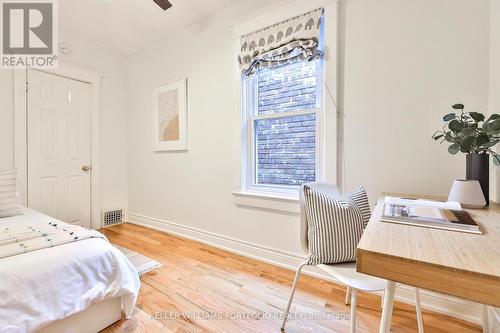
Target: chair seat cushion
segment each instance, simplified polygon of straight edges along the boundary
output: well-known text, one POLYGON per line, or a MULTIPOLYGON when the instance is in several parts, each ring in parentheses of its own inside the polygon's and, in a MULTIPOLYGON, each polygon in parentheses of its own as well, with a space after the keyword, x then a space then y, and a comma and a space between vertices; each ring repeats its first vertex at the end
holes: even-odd
POLYGON ((356 249, 365 227, 369 220, 370 216, 370 210, 368 200, 365 189, 362 186, 352 193, 344 197, 335 197, 326 192, 310 187, 305 184, 304 191, 305 207, 308 225, 309 257, 308 264, 312 265, 325 264, 332 264, 346 262, 352 262, 356 260, 356 249))
POLYGON ((352 262, 353 263, 345 263, 329 265, 319 265, 317 266, 326 272, 339 282, 345 285, 347 285, 355 289, 366 291, 377 291, 384 290, 386 286, 386 280, 376 277, 357 272, 356 269, 356 263, 352 262))

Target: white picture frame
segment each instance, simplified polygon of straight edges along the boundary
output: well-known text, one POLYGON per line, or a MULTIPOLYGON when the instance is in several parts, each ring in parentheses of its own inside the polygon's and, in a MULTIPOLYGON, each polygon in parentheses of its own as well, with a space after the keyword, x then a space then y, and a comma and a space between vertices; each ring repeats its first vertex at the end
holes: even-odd
POLYGON ((187 78, 180 78, 160 85, 153 88, 153 149, 155 152, 168 151, 182 151, 188 149, 187 142, 187 134, 188 129, 187 122, 187 78))

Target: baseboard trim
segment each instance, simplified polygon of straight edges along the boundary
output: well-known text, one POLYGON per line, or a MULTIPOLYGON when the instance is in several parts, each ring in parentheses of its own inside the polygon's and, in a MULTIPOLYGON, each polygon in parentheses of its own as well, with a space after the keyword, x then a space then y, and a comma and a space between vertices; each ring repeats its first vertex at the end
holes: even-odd
MULTIPOLYGON (((305 256, 301 256, 296 254, 225 236, 203 230, 197 228, 184 226, 177 223, 129 212, 127 215, 128 222, 196 241, 230 252, 291 270, 296 270, 300 263, 305 260, 305 256)), ((478 324, 481 324, 481 308, 479 304, 429 291, 421 290, 421 301, 424 308, 478 324)), ((397 288, 396 295, 396 300, 406 303, 414 305, 414 292, 412 287, 402 285, 397 288)), ((303 272, 311 276, 337 283, 338 282, 323 271, 314 267, 305 267, 303 272)))

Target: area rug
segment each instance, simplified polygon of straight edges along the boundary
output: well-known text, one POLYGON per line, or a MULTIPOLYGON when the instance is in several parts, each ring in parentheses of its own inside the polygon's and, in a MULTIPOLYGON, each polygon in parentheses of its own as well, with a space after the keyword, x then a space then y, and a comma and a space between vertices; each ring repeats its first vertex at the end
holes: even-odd
POLYGON ((125 255, 134 266, 138 272, 139 276, 141 276, 149 272, 162 266, 160 263, 148 257, 120 246, 112 244, 117 248, 125 255))

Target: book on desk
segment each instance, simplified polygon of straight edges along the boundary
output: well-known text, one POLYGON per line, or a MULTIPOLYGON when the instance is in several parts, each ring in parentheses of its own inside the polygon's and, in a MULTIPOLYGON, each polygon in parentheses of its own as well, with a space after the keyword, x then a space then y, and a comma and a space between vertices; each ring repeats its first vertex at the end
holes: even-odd
POLYGON ((384 211, 381 221, 384 222, 439 229, 462 232, 477 234, 482 234, 477 224, 467 211, 463 210, 458 202, 447 202, 418 199, 410 199, 394 197, 386 197, 384 203, 384 211))

